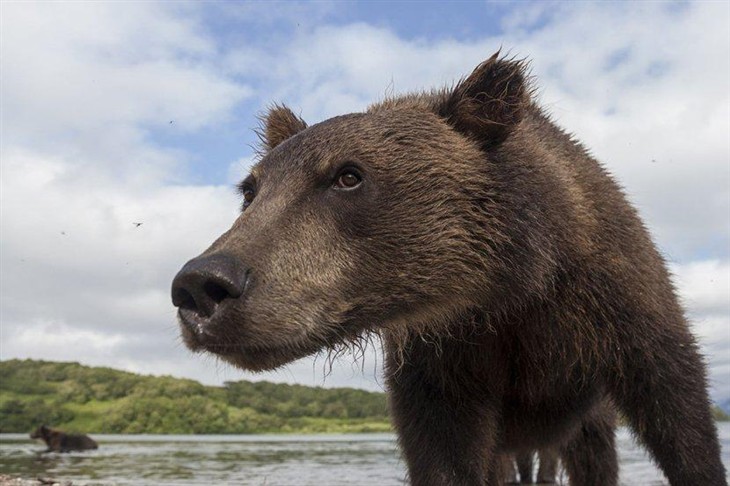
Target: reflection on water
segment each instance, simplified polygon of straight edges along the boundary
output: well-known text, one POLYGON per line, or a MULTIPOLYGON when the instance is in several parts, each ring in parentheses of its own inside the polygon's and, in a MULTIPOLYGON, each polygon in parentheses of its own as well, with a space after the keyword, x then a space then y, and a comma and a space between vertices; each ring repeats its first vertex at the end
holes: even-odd
MULTIPOLYGON (((0 435, 0 473, 34 477, 39 475, 74 481, 74 485, 122 485, 153 484, 158 485, 226 484, 263 485, 332 485, 353 484, 404 485, 404 465, 399 457, 394 436, 387 434, 325 435, 182 436, 146 435, 93 435, 100 445, 99 450, 66 454, 39 454, 44 447, 40 442, 30 441, 26 435, 0 435)), ((621 485, 661 485, 666 483, 643 450, 635 444, 627 430, 621 429, 618 435, 621 464, 621 485)), ((730 423, 719 424, 725 464, 730 466, 730 423)))

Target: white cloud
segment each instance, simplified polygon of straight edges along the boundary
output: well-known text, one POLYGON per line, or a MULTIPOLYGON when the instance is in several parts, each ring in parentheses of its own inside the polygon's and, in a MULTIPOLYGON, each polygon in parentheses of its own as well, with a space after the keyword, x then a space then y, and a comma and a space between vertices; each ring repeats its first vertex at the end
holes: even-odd
MULTIPOLYGON (((674 265, 673 271, 680 292, 687 306, 695 313, 703 315, 726 315, 730 320, 730 261, 707 260, 705 261, 696 261, 681 265, 674 265)), ((726 330, 730 334, 730 327, 726 330)))
MULTIPOLYGON (((214 54, 214 45, 204 37, 195 24, 152 2, 138 3, 122 6, 111 3, 80 4, 76 3, 14 2, 4 5, 3 28, 5 89, 14 94, 10 107, 21 106, 30 112, 26 116, 37 123, 45 120, 35 118, 36 110, 64 117, 64 121, 78 123, 82 126, 99 120, 112 122, 145 120, 162 104, 179 102, 174 90, 180 88, 185 92, 195 87, 194 77, 201 62, 185 64, 185 58, 193 59, 214 54), (166 79, 170 84, 164 84, 165 77, 152 80, 146 77, 146 73, 155 75, 155 67, 168 66, 183 75, 183 79, 166 79), (92 102, 98 99, 114 103, 108 111, 92 102), (92 116, 74 116, 72 109, 91 110, 92 116), (63 109, 55 114, 53 108, 58 106, 63 109), (167 92, 172 85, 173 93, 167 92)), ((182 109, 190 109, 200 103, 187 99, 182 109)), ((11 112, 13 119, 21 118, 19 112, 11 112)), ((219 81, 203 73, 205 78, 219 81)))
POLYGON ((706 260, 672 265, 671 268, 677 288, 687 312, 689 321, 710 366, 710 383, 713 396, 726 401, 730 395, 730 261, 706 260))
MULTIPOLYGON (((717 394, 730 397, 728 273, 730 230, 730 156, 729 33, 726 7, 708 2, 683 5, 654 4, 517 6, 504 22, 505 35, 468 41, 404 39, 387 29, 362 23, 336 26, 321 22, 329 7, 316 7, 317 15, 290 34, 272 33, 281 43, 239 35, 226 35, 226 45, 205 27, 201 7, 191 4, 152 3, 45 3, 4 3, 2 20, 2 202, 1 213, 2 357, 25 356, 81 360, 139 371, 186 375, 210 383, 245 376, 210 358, 192 357, 181 346, 168 294, 171 278, 185 260, 199 253, 232 222, 239 203, 230 186, 253 162, 249 153, 232 163, 221 186, 196 186, 185 182, 189 154, 156 145, 154 131, 176 130, 195 135, 234 120, 236 105, 256 95, 258 106, 284 100, 310 123, 341 113, 361 110, 386 94, 447 84, 464 75, 502 44, 516 55, 532 57, 542 101, 564 127, 576 133, 623 183, 674 264, 678 285, 709 359, 717 394)), ((362 374, 345 357, 325 383, 331 385, 355 384, 376 389, 373 352, 369 354, 362 374)), ((298 361, 279 373, 262 376, 278 380, 322 384, 324 359, 298 361)), ((261 9, 224 7, 230 18, 276 30, 279 17, 261 16, 261 9)))
POLYGON ((36 352, 42 352, 44 356, 52 357, 56 356, 62 359, 63 355, 67 353, 69 349, 84 347, 94 353, 103 356, 126 339, 123 334, 112 334, 76 329, 64 323, 49 321, 41 321, 39 322, 31 322, 29 326, 18 330, 13 342, 20 347, 36 350, 36 352))
POLYGON ((3 151, 20 146, 42 155, 62 155, 66 164, 76 166, 77 173, 70 173, 69 177, 101 177, 135 186, 148 182, 158 184, 163 177, 176 179, 185 159, 179 151, 164 150, 150 142, 150 129, 187 133, 216 126, 228 120, 236 105, 251 95, 251 88, 230 79, 215 67, 216 44, 205 32, 193 7, 151 2, 103 2, 85 3, 11 2, 3 5, 2 26, 2 53, 3 75, 2 91, 3 151))

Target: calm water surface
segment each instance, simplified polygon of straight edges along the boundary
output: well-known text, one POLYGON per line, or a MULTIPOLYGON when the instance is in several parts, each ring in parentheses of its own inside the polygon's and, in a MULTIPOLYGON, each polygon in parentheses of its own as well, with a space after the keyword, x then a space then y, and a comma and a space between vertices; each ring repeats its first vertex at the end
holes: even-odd
MULTIPOLYGON (((74 485, 216 485, 220 484, 316 486, 354 484, 386 486, 404 484, 405 468, 396 448, 395 436, 388 434, 325 435, 180 436, 160 435, 93 435, 100 445, 100 450, 66 454, 39 454, 45 448, 40 442, 28 440, 26 435, 4 434, 0 436, 0 473, 34 477, 38 475, 73 481, 74 485)), ((644 451, 635 444, 627 430, 621 429, 618 434, 621 465, 621 485, 667 485, 644 451)), ((730 423, 720 423, 719 430, 723 446, 723 460, 730 469, 730 423)))

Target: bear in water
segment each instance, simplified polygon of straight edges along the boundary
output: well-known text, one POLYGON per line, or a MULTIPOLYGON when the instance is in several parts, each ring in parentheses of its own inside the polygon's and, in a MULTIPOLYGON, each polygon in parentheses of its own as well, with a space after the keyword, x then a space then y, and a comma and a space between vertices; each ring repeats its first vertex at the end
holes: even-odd
POLYGON ((385 373, 392 418, 408 468, 409 479, 414 485, 503 484, 503 455, 558 444, 563 465, 572 485, 617 485, 614 407, 620 410, 672 485, 727 485, 708 397, 705 367, 662 259, 637 213, 612 177, 573 137, 556 126, 534 100, 525 62, 493 56, 452 88, 395 97, 372 105, 365 112, 340 116, 309 126, 285 106, 274 106, 263 121, 261 158, 240 185, 243 209, 231 228, 177 273, 172 286, 172 298, 179 311, 183 339, 190 349, 210 352, 239 367, 253 371, 270 370, 323 350, 337 351, 377 333, 383 341, 386 354, 385 373))
POLYGON ((87 450, 99 448, 97 443, 87 435, 81 434, 68 434, 62 431, 48 427, 46 425, 42 425, 29 435, 31 439, 42 439, 48 447, 46 452, 66 452, 87 450))

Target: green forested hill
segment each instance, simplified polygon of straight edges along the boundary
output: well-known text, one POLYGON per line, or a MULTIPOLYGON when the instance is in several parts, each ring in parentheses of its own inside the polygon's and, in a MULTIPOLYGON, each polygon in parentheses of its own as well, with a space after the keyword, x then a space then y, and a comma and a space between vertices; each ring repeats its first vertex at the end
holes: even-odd
POLYGON ((371 432, 389 430, 385 394, 347 388, 331 389, 248 381, 228 382, 222 387, 205 386, 192 380, 161 376, 144 376, 107 368, 83 366, 77 363, 64 363, 28 360, 0 360, 0 432, 27 432, 43 423, 71 431, 95 433, 163 433, 190 434, 296 432, 371 432))

